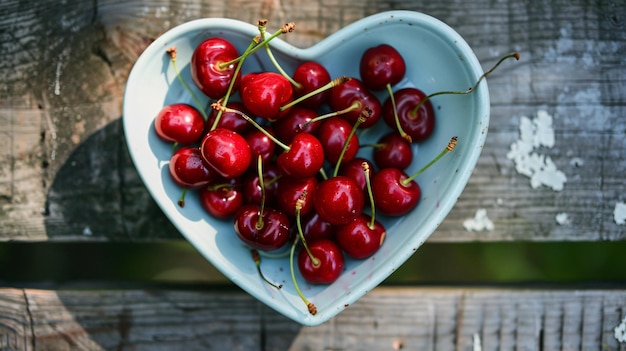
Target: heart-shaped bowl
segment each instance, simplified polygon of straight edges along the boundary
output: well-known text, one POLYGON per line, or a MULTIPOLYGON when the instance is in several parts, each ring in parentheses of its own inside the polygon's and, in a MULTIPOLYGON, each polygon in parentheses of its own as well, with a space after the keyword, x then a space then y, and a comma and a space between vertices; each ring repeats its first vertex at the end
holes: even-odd
MULTIPOLYGON (((416 179, 423 192, 418 207, 402 217, 376 216, 387 228, 386 240, 376 254, 364 260, 346 259, 345 270, 338 280, 328 285, 308 284, 296 274, 298 284, 306 298, 317 306, 317 314, 311 315, 292 284, 288 257, 263 259, 261 268, 268 279, 282 285, 281 289, 274 288, 261 280, 249 250, 235 234, 232 221, 211 218, 200 205, 196 192, 188 192, 184 208, 176 204, 182 190, 171 181, 168 171, 168 162, 172 152, 171 145, 160 140, 154 132, 153 120, 163 106, 177 102, 193 103, 191 96, 177 78, 166 49, 177 46, 177 65, 182 78, 187 81, 197 96, 204 96, 191 81, 190 58, 195 47, 206 38, 216 36, 229 39, 242 53, 259 30, 256 25, 226 18, 205 18, 191 21, 175 27, 160 36, 142 53, 131 70, 126 87, 123 110, 123 123, 129 151, 136 167, 148 190, 166 215, 188 241, 223 274, 248 293, 282 314, 304 325, 318 325, 335 316, 383 281, 410 257, 432 234, 451 210, 466 185, 475 166, 485 140, 489 121, 489 93, 484 80, 472 94, 435 96, 432 100, 436 115, 436 127, 429 140, 413 145, 415 154, 413 163, 406 172, 411 174, 433 159, 448 143, 452 136, 459 136, 456 149, 441 159, 416 179)), ((325 66, 333 78, 343 75, 359 78, 359 58, 367 48, 385 43, 395 47, 405 59, 407 67, 405 78, 393 88, 416 87, 429 94, 440 91, 463 91, 473 86, 483 73, 481 66, 471 49, 461 36, 445 23, 425 14, 409 11, 391 11, 376 14, 354 22, 309 48, 297 48, 278 38, 270 42, 274 55, 287 72, 292 72, 300 62, 312 60, 325 66)), ((243 72, 275 69, 261 49, 244 61, 243 72)), ((361 143, 371 142, 388 131, 386 125, 370 129, 362 137, 361 143)), ((386 97, 387 92, 377 92, 381 103, 386 97)), ((361 152, 369 156, 365 147, 361 152)), ((205 97, 202 103, 210 103, 205 97)))

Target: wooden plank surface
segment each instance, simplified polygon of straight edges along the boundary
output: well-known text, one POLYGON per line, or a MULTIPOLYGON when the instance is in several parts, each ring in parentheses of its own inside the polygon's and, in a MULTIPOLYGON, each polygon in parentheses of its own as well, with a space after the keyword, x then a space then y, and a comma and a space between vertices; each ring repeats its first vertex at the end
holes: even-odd
POLYGON ((580 290, 484 288, 461 287, 457 288, 431 287, 427 288, 377 288, 329 322, 316 327, 303 327, 270 310, 246 294, 239 291, 141 290, 97 290, 65 289, 53 290, 0 288, 0 349, 5 350, 267 350, 439 350, 626 350, 626 343, 621 342, 620 326, 626 314, 626 292, 607 289, 580 290))
POLYGON ((489 80, 492 103, 492 117, 487 142, 472 178, 453 211, 432 237, 431 241, 516 240, 556 241, 625 240, 626 229, 613 218, 617 204, 626 201, 626 156, 625 90, 626 4, 622 1, 463 1, 459 0, 423 1, 258 1, 232 0, 227 2, 111 0, 94 2, 66 1, 61 5, 53 1, 3 1, 0 5, 0 56, 0 234, 0 240, 134 240, 181 239, 149 196, 127 155, 121 124, 122 97, 126 77, 135 59, 154 37, 179 23, 202 17, 229 17, 251 22, 267 17, 271 23, 297 22, 297 31, 284 38, 298 46, 309 47, 349 23, 376 12, 393 9, 417 10, 435 16, 456 29, 472 46, 486 70, 500 55, 519 50, 523 60, 500 69, 489 80), (521 116, 535 119, 541 110, 552 116, 556 145, 536 150, 550 158, 567 179, 561 191, 544 186, 532 188, 528 177, 519 173, 507 155, 519 136, 521 116), (468 231, 463 225, 482 208, 494 224, 494 230, 468 231), (560 225, 557 219, 559 214, 568 216, 560 225))

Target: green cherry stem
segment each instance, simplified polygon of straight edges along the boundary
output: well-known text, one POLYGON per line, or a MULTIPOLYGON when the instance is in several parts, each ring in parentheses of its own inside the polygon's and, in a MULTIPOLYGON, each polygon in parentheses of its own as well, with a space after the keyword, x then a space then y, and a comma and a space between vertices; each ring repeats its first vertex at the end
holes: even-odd
POLYGON ((404 179, 400 182, 404 185, 408 184, 427 169, 449 152, 453 151, 457 143, 458 138, 455 136, 451 138, 451 139, 447 146, 432 160, 426 165, 421 169, 412 175, 404 179))
POLYGON ((367 162, 362 162, 361 165, 365 175, 366 187, 370 202, 371 212, 371 217, 369 225, 368 225, 371 230, 373 230, 375 225, 375 203, 371 186, 371 170, 367 162))
POLYGON ((265 40, 261 40, 260 36, 254 38, 253 40, 256 45, 255 45, 244 52, 244 54, 237 58, 230 61, 221 63, 218 67, 223 69, 227 67, 231 64, 238 62, 244 59, 258 50, 262 47, 264 47, 266 43, 281 35, 285 33, 292 32, 295 28, 295 23, 287 23, 282 27, 265 40))
POLYGON ((429 100, 433 97, 440 95, 449 94, 454 94, 459 95, 472 93, 477 87, 483 79, 484 79, 498 67, 501 63, 510 58, 514 58, 518 61, 520 58, 520 53, 516 52, 504 56, 489 70, 481 75, 472 87, 467 90, 463 91, 442 91, 431 94, 427 96, 422 100, 411 110, 410 115, 412 116, 416 116, 419 109, 425 102, 429 100))
POLYGON ((165 51, 170 56, 170 60, 173 68, 179 81, 181 82, 184 87, 190 94, 199 111, 202 115, 206 122, 208 118, 203 106, 198 98, 186 82, 182 77, 177 67, 176 60, 177 57, 176 46, 172 46, 165 51))
POLYGON ((334 169, 333 176, 337 176, 343 158, 352 138, 356 132, 358 128, 367 118, 371 116, 372 112, 370 109, 365 109, 354 124, 343 146, 334 169))
POLYGON ((319 266, 320 263, 318 259, 313 255, 308 246, 302 230, 301 221, 301 210, 303 206, 304 199, 306 198, 306 192, 303 192, 300 196, 296 202, 295 206, 296 218, 296 223, 298 235, 304 247, 312 262, 315 267, 319 266))
POLYGON ((251 249, 251 254, 256 266, 258 273, 264 282, 265 282, 269 285, 277 289, 281 289, 283 285, 277 285, 268 280, 262 272, 261 267, 261 257, 259 251, 255 249, 251 249))
POLYGON ((344 75, 341 76, 334 79, 322 86, 292 101, 285 105, 280 107, 280 111, 284 111, 300 102, 318 94, 322 92, 337 86, 349 80, 350 78, 344 75))
MULTIPOLYGON (((278 71, 282 75, 295 87, 300 88, 301 84, 295 81, 291 76, 287 74, 279 63, 274 56, 270 46, 266 40, 266 31, 267 27, 266 26, 268 21, 263 19, 258 21, 258 27, 260 34, 261 39, 266 49, 266 52, 270 60, 278 71)), ((295 28, 295 25, 291 30, 292 32, 295 28)))
POLYGON ((256 225, 256 229, 261 230, 264 226, 263 217, 265 205, 266 193, 264 184, 263 171, 263 162, 262 157, 263 156, 259 155, 257 161, 257 170, 259 179, 259 183, 261 186, 261 200, 259 212, 259 216, 256 225))
POLYGON ((412 137, 405 132, 402 127, 400 123, 399 117, 397 111, 396 103, 394 94, 392 88, 390 84, 387 84, 386 86, 392 106, 394 117, 395 122, 397 130, 401 137, 407 141, 407 142, 412 143, 412 137))
POLYGON ((294 285, 295 290, 302 300, 306 305, 308 310, 311 315, 315 315, 317 313, 317 309, 315 305, 307 299, 301 291, 297 283, 295 275, 295 271, 293 261, 294 263, 294 254, 296 246, 299 240, 300 239, 296 238, 293 243, 291 247, 290 254, 290 269, 292 281, 294 285))

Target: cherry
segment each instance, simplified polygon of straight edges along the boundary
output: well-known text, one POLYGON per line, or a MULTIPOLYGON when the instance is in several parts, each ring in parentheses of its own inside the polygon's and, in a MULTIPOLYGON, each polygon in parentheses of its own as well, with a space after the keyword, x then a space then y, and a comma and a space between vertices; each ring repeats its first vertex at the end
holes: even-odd
POLYGON ((170 159, 169 166, 169 172, 174 182, 181 187, 191 189, 197 189, 206 186, 216 178, 217 174, 203 159, 198 149, 193 147, 181 147, 174 152, 170 159))
POLYGON ((359 68, 361 79, 367 88, 373 90, 381 90, 389 86, 397 84, 404 76, 406 71, 405 61, 397 50, 388 44, 383 44, 367 49, 362 55, 359 68))
POLYGON ((338 117, 332 117, 322 122, 316 134, 323 147, 326 160, 332 164, 336 164, 342 155, 342 151, 346 142, 348 142, 346 150, 341 158, 342 162, 346 162, 352 160, 356 155, 359 150, 359 141, 357 135, 352 133, 352 125, 345 119, 338 117))
POLYGON ((242 188, 245 203, 250 204, 260 204, 262 200, 263 190, 265 193, 265 201, 269 204, 273 204, 276 197, 278 185, 278 180, 281 175, 277 167, 274 163, 265 163, 263 167, 262 175, 263 179, 263 187, 260 178, 257 172, 247 172, 242 183, 242 188))
POLYGON ((236 185, 238 180, 239 179, 234 179, 227 183, 211 185, 201 188, 199 192, 199 198, 202 208, 206 210, 208 213, 217 218, 224 219, 234 215, 244 203, 244 196, 242 188, 236 185))
POLYGON ((317 117, 317 112, 312 109, 295 106, 282 118, 272 124, 276 137, 284 143, 288 144, 292 142, 294 136, 299 133, 304 132, 315 134, 321 123, 317 122, 310 123, 312 120, 317 117))
POLYGON ((424 101, 427 95, 422 91, 416 88, 409 87, 398 90, 394 94, 395 103, 398 119, 396 122, 394 108, 390 97, 384 103, 382 109, 382 116, 387 125, 393 128, 397 128, 401 134, 405 133, 409 136, 411 141, 419 142, 428 138, 432 133, 435 127, 435 115, 432 103, 428 100, 424 101))
POLYGON ((301 250, 298 255, 298 267, 303 278, 310 283, 315 284, 329 284, 335 281, 340 276, 343 271, 345 263, 343 254, 340 248, 334 241, 326 239, 321 239, 310 242, 308 246, 310 254, 305 250, 301 250))
POLYGON ((240 88, 240 95, 243 104, 252 114, 271 121, 279 119, 280 107, 292 99, 292 85, 285 77, 280 74, 273 72, 262 72, 260 73, 249 73, 242 78, 240 88))
POLYGON ((240 176, 248 169, 251 159, 251 152, 247 142, 241 135, 233 131, 222 128, 216 128, 205 135, 201 143, 200 149, 203 159, 222 176, 226 178, 234 178, 240 176))
POLYGON ((320 170, 324 163, 324 150, 322 144, 316 137, 309 133, 302 132, 295 135, 287 150, 278 155, 277 160, 277 164, 284 174, 292 177, 301 178, 307 178, 316 175, 320 170))
POLYGON ((317 212, 313 211, 305 215, 302 219, 302 228, 303 234, 306 240, 329 239, 333 239, 335 235, 335 226, 325 221, 321 218, 317 212))
MULTIPOLYGON (((206 133, 212 129, 219 128, 223 128, 231 130, 243 135, 251 129, 251 125, 239 114, 231 111, 223 111, 218 121, 217 119, 219 111, 211 108, 206 125, 207 127, 206 133)), ((238 110, 248 114, 249 112, 241 102, 231 101, 226 105, 229 109, 238 110)))
POLYGON ((310 212, 314 209, 314 198, 316 198, 316 189, 318 182, 316 177, 299 178, 287 177, 284 176, 278 179, 276 202, 278 208, 287 214, 293 216, 296 214, 295 209, 296 204, 301 197, 306 196, 302 201, 301 210, 301 214, 304 215, 310 212))
POLYGON ((362 214, 353 221, 337 228, 335 236, 337 243, 346 254, 351 257, 357 259, 363 259, 372 256, 382 245, 386 235, 386 231, 383 225, 375 220, 372 227, 369 216, 362 214))
POLYGON ((368 128, 376 124, 381 116, 381 104, 377 97, 372 94, 359 79, 351 78, 345 82, 331 89, 328 104, 332 110, 340 113, 342 117, 346 119, 353 125, 361 117, 364 111, 369 110, 369 117, 360 126, 360 128, 368 128))
MULTIPOLYGON (((252 159, 256 159, 261 156, 264 164, 268 163, 274 155, 275 151, 275 144, 273 140, 265 133, 258 130, 252 130, 244 136, 250 148, 252 159)), ((272 128, 265 128, 266 132, 272 134, 272 128)), ((249 166, 254 167, 253 162, 249 166)))
POLYGON ((237 235, 243 242, 256 249, 264 251, 270 251, 278 249, 282 247, 288 242, 290 235, 289 227, 290 227, 288 216, 282 212, 276 209, 266 207, 261 211, 258 205, 244 205, 236 212, 234 220, 234 228, 237 235))
MULTIPOLYGON (((300 86, 294 86, 294 96, 297 98, 314 91, 322 87, 331 81, 331 78, 329 73, 324 66, 314 61, 307 61, 299 65, 295 70, 293 74, 293 78, 300 86)), ((300 102, 300 106, 315 109, 325 103, 329 95, 329 91, 323 91, 300 102)))
POLYGON ((374 146, 373 155, 373 160, 379 168, 397 168, 403 170, 407 168, 413 161, 413 151, 409 142, 398 134, 393 132, 382 136, 374 146))
POLYGON ((315 210, 323 220, 335 225, 341 225, 349 223, 358 217, 362 212, 364 205, 364 197, 363 192, 358 184, 353 179, 342 176, 337 176, 321 181, 317 186, 314 201, 315 210))
POLYGON ((175 103, 163 107, 156 116, 154 122, 154 127, 157 135, 162 139, 166 141, 186 145, 190 145, 199 141, 204 136, 205 121, 201 113, 194 107, 188 104, 182 103, 175 103))
POLYGON ((347 162, 342 164, 339 170, 338 175, 342 175, 355 180, 362 190, 365 191, 366 189, 366 180, 365 175, 362 164, 365 162, 370 170, 370 173, 373 177, 374 171, 372 162, 368 159, 361 157, 357 157, 347 162))
POLYGON ((191 75, 194 82, 207 96, 213 99, 217 99, 225 96, 234 77, 233 90, 237 89, 241 77, 240 73, 235 74, 237 64, 233 61, 240 57, 234 45, 224 38, 214 37, 205 40, 196 47, 191 58, 191 75))

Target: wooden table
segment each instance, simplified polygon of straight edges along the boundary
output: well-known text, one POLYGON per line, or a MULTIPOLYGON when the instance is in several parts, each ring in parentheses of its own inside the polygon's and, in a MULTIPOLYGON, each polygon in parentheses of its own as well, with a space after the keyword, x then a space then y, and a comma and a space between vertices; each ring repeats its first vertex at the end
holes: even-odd
MULTIPOLYGON (((128 73, 139 54, 156 36, 177 24, 200 17, 230 17, 253 23, 263 17, 272 23, 297 22, 298 29, 284 38, 298 47, 311 46, 347 24, 373 13, 394 9, 416 10, 437 17, 456 29, 468 41, 486 70, 503 54, 517 50, 523 59, 498 71, 488 79, 492 102, 491 122, 486 145, 468 185, 459 202, 429 241, 437 243, 484 242, 577 242, 622 241, 626 239, 621 207, 626 200, 626 4, 622 1, 358 1, 142 1, 138 0, 89 2, 68 0, 62 4, 54 1, 1 1, 0 6, 0 78, 0 240, 19 242, 124 242, 145 243, 183 240, 146 192, 127 153, 121 122, 123 93, 128 73), (529 177, 519 171, 508 153, 519 139, 522 119, 538 123, 540 116, 551 116, 554 145, 536 147, 535 152, 553 161, 555 170, 567 179, 559 189, 539 182, 534 188, 529 177), (493 230, 470 230, 464 225, 482 208, 493 223, 493 230)), ((318 327, 300 327, 233 287, 202 288, 110 285, 90 287, 20 285, 4 280, 0 289, 0 350, 76 349, 347 350, 468 350, 491 349, 540 350, 626 350, 615 331, 626 316, 626 290, 619 286, 487 286, 459 285, 379 287, 332 320, 318 327)))

